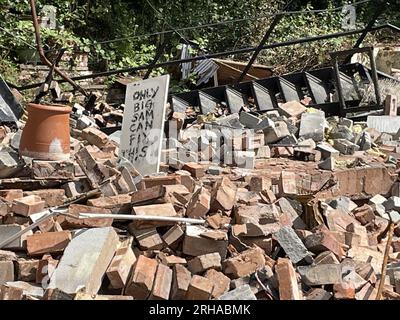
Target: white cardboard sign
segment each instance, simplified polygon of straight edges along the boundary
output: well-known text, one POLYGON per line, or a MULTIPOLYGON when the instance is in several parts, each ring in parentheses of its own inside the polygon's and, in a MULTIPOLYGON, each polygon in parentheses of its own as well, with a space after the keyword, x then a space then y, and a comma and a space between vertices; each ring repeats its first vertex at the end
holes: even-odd
POLYGON ((127 85, 125 104, 125 108, 123 118, 122 131, 119 155, 128 160, 133 164, 138 172, 143 175, 150 175, 158 172, 160 163, 166 106, 167 102, 170 75, 165 75, 160 77, 134 82, 127 85))

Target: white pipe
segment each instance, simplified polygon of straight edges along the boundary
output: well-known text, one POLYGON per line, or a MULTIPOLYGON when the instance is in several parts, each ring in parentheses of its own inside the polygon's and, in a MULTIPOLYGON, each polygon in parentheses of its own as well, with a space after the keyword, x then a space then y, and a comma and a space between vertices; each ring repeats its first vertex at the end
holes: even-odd
POLYGON ((177 222, 181 222, 191 224, 203 224, 207 221, 200 219, 183 218, 175 217, 153 216, 149 216, 126 214, 106 214, 86 213, 80 213, 78 218, 92 218, 97 219, 102 218, 107 219, 126 220, 130 220, 153 221, 158 221, 177 222))

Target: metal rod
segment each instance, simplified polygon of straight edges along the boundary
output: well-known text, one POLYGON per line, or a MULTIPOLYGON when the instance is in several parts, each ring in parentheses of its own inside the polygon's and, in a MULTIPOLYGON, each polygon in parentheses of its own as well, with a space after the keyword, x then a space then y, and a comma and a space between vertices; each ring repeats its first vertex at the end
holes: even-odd
POLYGON ((377 105, 380 106, 382 101, 381 102, 381 97, 380 92, 379 83, 376 65, 375 59, 373 53, 373 49, 371 48, 368 52, 368 53, 370 60, 371 69, 372 75, 372 79, 374 83, 374 87, 376 98, 377 105))
POLYGON ((149 216, 138 215, 126 214, 102 214, 84 213, 80 213, 78 217, 82 219, 86 218, 105 219, 128 220, 137 221, 135 220, 146 221, 160 221, 175 222, 179 222, 191 224, 205 224, 206 221, 201 219, 181 218, 177 217, 149 216))
POLYGON ((49 68, 53 67, 55 72, 63 78, 65 82, 67 82, 72 85, 72 87, 76 90, 77 90, 86 96, 88 96, 88 95, 85 90, 67 75, 63 72, 57 67, 56 66, 52 67, 53 63, 49 60, 48 60, 42 47, 40 33, 40 28, 37 15, 36 8, 35 0, 29 0, 30 5, 31 9, 32 19, 35 35, 37 50, 41 59, 42 63, 46 64, 49 68))
POLYGON ((396 224, 391 221, 390 220, 390 225, 388 233, 388 237, 385 249, 384 259, 383 260, 381 272, 381 276, 377 293, 376 300, 381 300, 384 285, 385 281, 387 265, 388 261, 389 254, 393 236, 394 231, 396 224))
POLYGON ((238 79, 237 82, 238 83, 242 82, 245 77, 251 68, 254 62, 257 58, 263 47, 266 43, 275 28, 284 16, 281 14, 277 14, 279 15, 276 15, 270 26, 264 35, 258 46, 255 50, 251 58, 241 74, 238 79))
MULTIPOLYGON (((334 33, 326 35, 320 35, 312 37, 308 37, 277 43, 273 43, 262 47, 262 50, 288 46, 293 45, 329 39, 353 35, 363 32, 365 29, 356 30, 334 33)), ((175 60, 159 63, 153 66, 154 68, 163 67, 184 63, 216 58, 236 54, 253 52, 257 48, 251 47, 249 48, 245 48, 234 50, 210 54, 184 59, 175 60)), ((147 69, 151 66, 149 64, 144 66, 126 68, 96 73, 95 74, 72 77, 72 80, 76 81, 105 76, 109 76, 122 73, 128 73, 147 69)), ((374 27, 369 31, 374 31, 388 28, 394 30, 392 31, 400 32, 400 28, 389 24, 374 27)), ((42 85, 42 83, 36 83, 19 87, 13 85, 13 87, 21 91, 38 87, 42 85)), ((58 81, 60 83, 66 82, 63 79, 58 81)))
MULTIPOLYGON (((57 56, 53 62, 49 72, 45 80, 44 84, 47 84, 49 87, 50 88, 52 80, 53 80, 54 73, 54 69, 61 59, 64 53, 65 53, 65 49, 61 49, 57 56)), ((40 103, 41 98, 42 98, 47 95, 47 93, 50 91, 44 87, 44 90, 39 92, 36 96, 34 102, 38 104, 40 103)))
POLYGON ((346 107, 346 103, 343 94, 343 90, 340 78, 340 72, 339 68, 338 57, 336 56, 335 55, 333 59, 334 61, 334 68, 335 80, 338 94, 340 109, 339 113, 341 117, 344 117, 346 114, 346 110, 345 112, 346 107))
POLYGON ((143 79, 148 79, 154 67, 158 61, 161 57, 169 41, 170 36, 167 36, 167 37, 164 41, 158 48, 156 55, 150 64, 148 69, 143 79))

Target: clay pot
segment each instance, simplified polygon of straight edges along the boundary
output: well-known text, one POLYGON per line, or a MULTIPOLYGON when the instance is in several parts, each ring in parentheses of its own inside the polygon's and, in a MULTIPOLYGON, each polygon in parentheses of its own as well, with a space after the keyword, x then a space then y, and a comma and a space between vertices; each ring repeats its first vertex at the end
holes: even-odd
POLYGON ((27 105, 28 119, 22 133, 19 148, 20 155, 42 160, 68 160, 70 156, 70 139, 69 116, 72 108, 60 105, 41 105, 32 103, 27 105))

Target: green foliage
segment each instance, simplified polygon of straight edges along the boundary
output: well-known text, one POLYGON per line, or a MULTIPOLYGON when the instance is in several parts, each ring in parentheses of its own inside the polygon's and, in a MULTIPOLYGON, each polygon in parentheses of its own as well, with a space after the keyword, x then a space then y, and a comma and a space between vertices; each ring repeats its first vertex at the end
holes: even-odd
MULTIPOLYGON (((167 39, 169 45, 160 60, 178 59, 180 52, 180 43, 189 40, 197 47, 191 51, 193 56, 205 52, 218 52, 253 46, 257 45, 271 22, 271 14, 279 11, 287 1, 283 0, 191 0, 177 0, 173 1, 155 0, 36 0, 38 13, 45 4, 57 6, 57 20, 60 28, 56 30, 42 29, 41 34, 45 49, 51 52, 64 47, 70 52, 81 51, 88 53, 90 67, 95 71, 126 67, 133 67, 150 63, 155 56, 159 45, 167 39), (182 28, 188 29, 173 33, 168 39, 166 34, 150 35, 142 35, 182 28), (236 22, 195 29, 189 28, 206 24, 217 24, 226 21, 236 22)), ((30 8, 27 0, 0 0, 0 71, 8 78, 15 77, 15 65, 18 61, 17 49, 33 47, 35 43, 32 24, 29 18, 30 8)), ((350 2, 346 0, 297 0, 293 8, 306 10, 304 14, 285 16, 273 33, 268 43, 277 42, 309 36, 341 31, 341 23, 342 15, 340 11, 317 14, 311 14, 306 11, 313 8, 320 9, 341 5, 350 2)), ((348 37, 262 51, 257 62, 272 65, 277 72, 282 73, 322 64, 327 60, 327 52, 350 46, 354 43, 354 37, 348 37)), ((377 8, 369 4, 357 8, 360 26, 365 24, 377 8)), ((399 24, 400 20, 399 10, 395 6, 396 0, 392 0, 394 10, 389 10, 383 18, 399 24)), ((248 60, 251 54, 231 56, 226 58, 248 60)), ((153 71, 153 75, 161 74, 167 71, 160 68, 153 71)), ((188 84, 193 83, 196 79, 190 78, 188 84)))

